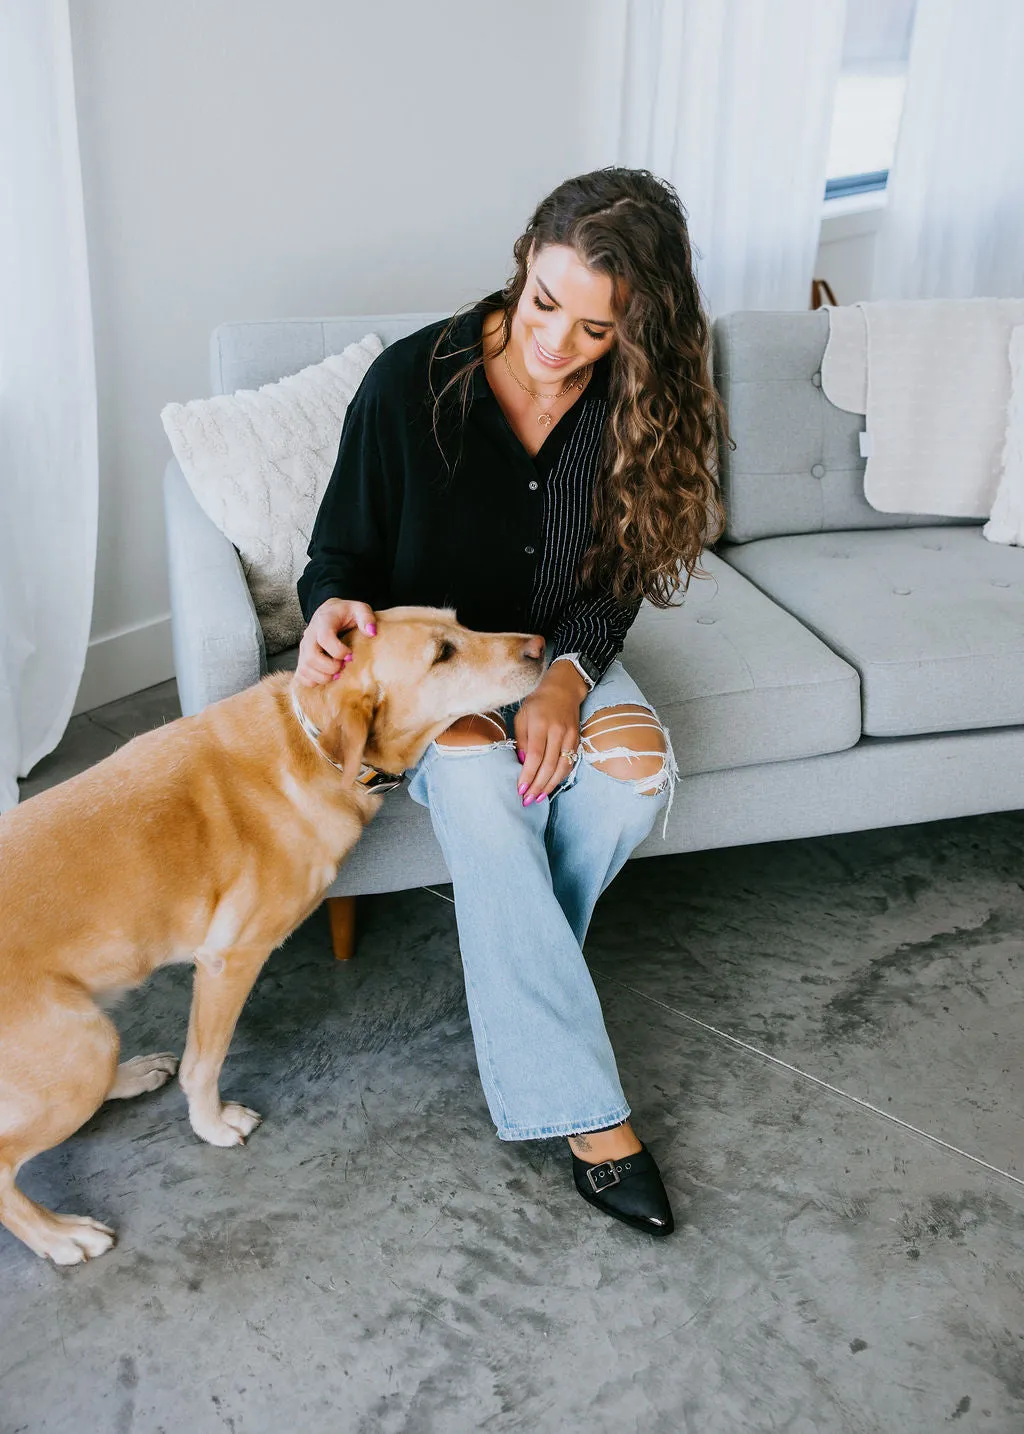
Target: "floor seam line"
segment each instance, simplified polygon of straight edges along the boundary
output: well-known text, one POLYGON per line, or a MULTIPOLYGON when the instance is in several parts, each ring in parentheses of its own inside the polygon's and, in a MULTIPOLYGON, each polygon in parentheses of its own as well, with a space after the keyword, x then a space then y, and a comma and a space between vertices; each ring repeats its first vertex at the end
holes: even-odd
POLYGON ((596 973, 603 979, 628 991, 712 1035, 763 1060, 886 1120, 900 1128, 912 1133, 950 1153, 960 1156, 1024 1189, 1024 1180, 954 1145, 851 1093, 762 1050, 606 973, 595 967, 596 973))
POLYGON ((90 725, 107 734, 116 737, 123 743, 131 739, 125 738, 123 734, 100 720, 86 714, 81 714, 86 716, 90 725))

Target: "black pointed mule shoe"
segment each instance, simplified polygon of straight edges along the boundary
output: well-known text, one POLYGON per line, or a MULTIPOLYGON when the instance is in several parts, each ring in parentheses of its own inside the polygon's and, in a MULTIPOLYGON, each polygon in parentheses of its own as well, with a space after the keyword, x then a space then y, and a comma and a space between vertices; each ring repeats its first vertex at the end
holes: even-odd
POLYGON ((643 1145, 639 1152, 618 1159, 589 1164, 572 1153, 574 1182, 582 1198, 605 1213, 633 1227, 657 1236, 668 1236, 674 1229, 674 1218, 656 1161, 643 1145))

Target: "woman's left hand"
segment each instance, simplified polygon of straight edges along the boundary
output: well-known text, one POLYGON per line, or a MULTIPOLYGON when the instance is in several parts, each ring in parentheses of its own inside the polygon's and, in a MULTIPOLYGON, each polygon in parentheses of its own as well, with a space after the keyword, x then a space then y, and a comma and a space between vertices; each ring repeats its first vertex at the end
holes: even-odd
POLYGON ((524 806, 544 798, 569 775, 572 764, 562 753, 576 751, 579 744, 580 706, 588 688, 570 662, 552 664, 534 692, 523 701, 515 717, 514 729, 517 751, 522 761, 518 787, 524 806))

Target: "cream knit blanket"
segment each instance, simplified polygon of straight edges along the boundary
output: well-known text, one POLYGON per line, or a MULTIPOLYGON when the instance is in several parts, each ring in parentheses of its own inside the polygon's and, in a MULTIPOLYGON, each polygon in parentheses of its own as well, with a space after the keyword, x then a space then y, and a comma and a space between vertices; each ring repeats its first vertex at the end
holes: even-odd
POLYGON ((830 332, 822 364, 822 389, 835 406, 867 415, 865 489, 866 500, 879 511, 978 518, 990 515, 1000 479, 1010 388, 1009 344, 1012 327, 1024 323, 1024 299, 917 300, 867 303, 829 309, 830 332))

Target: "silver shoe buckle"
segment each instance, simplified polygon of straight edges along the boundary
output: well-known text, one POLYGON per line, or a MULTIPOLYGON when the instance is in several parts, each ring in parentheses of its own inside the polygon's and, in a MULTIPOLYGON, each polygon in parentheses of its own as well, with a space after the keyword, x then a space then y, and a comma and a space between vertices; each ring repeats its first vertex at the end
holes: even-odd
POLYGON ((620 1177, 613 1161, 609 1160, 588 1168, 586 1173, 588 1181, 594 1193, 597 1194, 620 1183, 620 1177))

